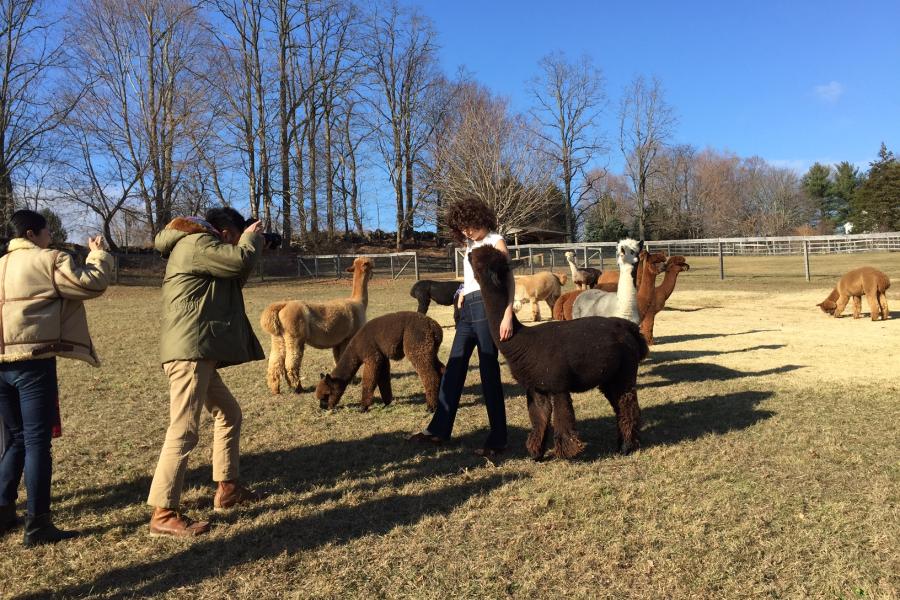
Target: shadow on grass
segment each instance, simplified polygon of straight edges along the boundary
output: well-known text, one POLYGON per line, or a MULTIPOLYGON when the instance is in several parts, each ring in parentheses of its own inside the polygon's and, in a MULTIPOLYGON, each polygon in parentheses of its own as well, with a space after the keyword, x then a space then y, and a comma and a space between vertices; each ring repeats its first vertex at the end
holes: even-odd
POLYGON ((665 381, 653 381, 639 384, 639 388, 662 387, 668 385, 685 382, 692 382, 697 383, 711 381, 725 381, 747 377, 758 377, 791 372, 806 367, 799 365, 787 365, 759 371, 742 371, 711 363, 688 363, 684 364, 661 364, 653 367, 647 372, 646 377, 661 377, 665 381))
MULTIPOLYGON (((758 404, 774 395, 773 391, 744 391, 728 394, 707 396, 692 400, 653 406, 641 409, 641 443, 643 448, 659 445, 670 445, 693 440, 711 434, 720 435, 747 428, 774 415, 772 411, 757 409, 758 404)), ((578 422, 578 430, 583 440, 589 444, 583 456, 584 460, 593 460, 600 456, 616 452, 617 430, 615 418, 610 416, 578 422)))
POLYGON ((751 330, 734 333, 717 333, 695 334, 691 334, 664 336, 655 337, 656 344, 667 343, 675 343, 699 340, 750 334, 777 331, 774 329, 762 329, 760 330, 751 330))
POLYGON ((654 364, 679 361, 712 356, 717 356, 727 354, 735 354, 755 351, 760 350, 777 350, 785 347, 785 344, 771 344, 767 345, 760 345, 733 350, 720 351, 708 350, 686 350, 658 351, 652 350, 644 364, 654 364))
MULTIPOLYGON (((56 588, 18 597, 31 599, 44 598, 51 594, 58 597, 113 596, 141 597, 164 594, 178 587, 197 585, 209 578, 219 577, 230 568, 257 561, 314 549, 328 544, 345 543, 369 535, 382 535, 399 526, 411 525, 432 514, 448 514, 474 496, 488 493, 521 476, 494 474, 477 480, 443 487, 418 494, 398 494, 350 506, 338 506, 300 517, 291 516, 223 538, 203 538, 177 546, 178 550, 166 557, 108 571, 86 583, 56 588)), ((161 542, 161 551, 167 553, 177 541, 161 542)))

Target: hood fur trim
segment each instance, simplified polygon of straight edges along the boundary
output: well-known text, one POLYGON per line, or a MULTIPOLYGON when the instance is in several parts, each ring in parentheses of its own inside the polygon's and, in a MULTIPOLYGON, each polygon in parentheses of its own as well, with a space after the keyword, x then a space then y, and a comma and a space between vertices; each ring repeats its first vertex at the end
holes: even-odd
POLYGON ((166 229, 174 230, 189 234, 205 233, 220 237, 220 232, 207 222, 201 218, 197 217, 177 217, 170 222, 166 227, 166 229))

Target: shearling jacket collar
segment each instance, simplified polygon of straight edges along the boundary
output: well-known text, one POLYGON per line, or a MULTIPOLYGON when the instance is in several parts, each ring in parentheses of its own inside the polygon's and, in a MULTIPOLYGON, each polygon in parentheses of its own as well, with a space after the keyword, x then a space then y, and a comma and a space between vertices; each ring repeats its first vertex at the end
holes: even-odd
POLYGON ((20 238, 16 237, 9 241, 7 252, 11 252, 16 250, 29 249, 40 249, 38 246, 26 238, 20 238))

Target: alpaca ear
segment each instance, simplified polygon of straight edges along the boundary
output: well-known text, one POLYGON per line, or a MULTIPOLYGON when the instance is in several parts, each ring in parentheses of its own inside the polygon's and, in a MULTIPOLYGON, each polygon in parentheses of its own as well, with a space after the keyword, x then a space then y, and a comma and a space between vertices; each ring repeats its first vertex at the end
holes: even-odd
POLYGON ((644 249, 644 240, 640 240, 638 244, 638 250, 641 251, 644 249))
POLYGON ((351 273, 355 271, 355 266, 351 266, 346 269, 345 268, 345 272, 351 273))
POLYGON ((327 379, 325 378, 329 376, 325 373, 320 373, 320 380, 322 380, 327 379))

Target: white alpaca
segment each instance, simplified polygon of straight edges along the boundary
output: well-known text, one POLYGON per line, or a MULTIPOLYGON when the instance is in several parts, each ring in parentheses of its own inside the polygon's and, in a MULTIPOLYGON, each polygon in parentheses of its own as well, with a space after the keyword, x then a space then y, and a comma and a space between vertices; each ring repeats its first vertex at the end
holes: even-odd
POLYGON ((586 290, 577 297, 573 305, 572 314, 573 318, 592 316, 618 317, 630 320, 635 323, 641 322, 638 310, 635 277, 635 269, 643 243, 628 238, 620 241, 617 247, 617 261, 619 269, 619 280, 616 292, 607 292, 597 289, 586 290))

